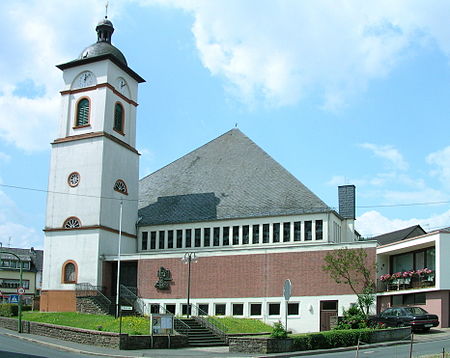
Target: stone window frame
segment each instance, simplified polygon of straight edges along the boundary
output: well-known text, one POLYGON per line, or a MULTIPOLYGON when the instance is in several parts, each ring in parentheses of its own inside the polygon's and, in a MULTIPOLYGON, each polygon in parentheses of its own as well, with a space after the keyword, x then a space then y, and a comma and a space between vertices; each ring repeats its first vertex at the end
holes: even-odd
POLYGON ((68 260, 63 263, 61 273, 61 283, 66 284, 73 284, 77 283, 78 279, 78 266, 75 260, 68 260), (67 279, 67 272, 66 272, 68 265, 72 265, 74 266, 74 270, 73 275, 74 275, 74 279, 72 280, 67 279))

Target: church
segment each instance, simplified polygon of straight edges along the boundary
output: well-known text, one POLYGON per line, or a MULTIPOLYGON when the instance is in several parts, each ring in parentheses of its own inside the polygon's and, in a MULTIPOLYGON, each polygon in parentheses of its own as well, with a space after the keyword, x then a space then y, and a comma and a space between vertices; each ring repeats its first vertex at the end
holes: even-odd
POLYGON ((355 228, 355 186, 347 185, 338 188, 339 212, 331 208, 236 127, 144 178, 139 179, 139 154, 136 148, 136 122, 139 84, 146 81, 130 68, 123 53, 110 42, 115 28, 106 17, 96 26, 97 42, 83 50, 77 59, 57 66, 62 72, 65 86, 61 91, 61 112, 56 139, 52 143, 46 214, 43 281, 41 311, 75 311, 77 290, 81 286, 98 290, 113 301, 122 286, 134 292, 147 312, 170 312, 176 315, 197 314, 258 318, 270 324, 289 318, 289 329, 295 332, 310 332, 330 329, 331 317, 336 316, 356 302, 356 297, 347 286, 337 284, 322 269, 325 256, 333 250, 345 247, 365 249, 370 260, 375 261, 376 241, 360 241, 355 228), (289 295, 282 289, 289 283, 289 295))

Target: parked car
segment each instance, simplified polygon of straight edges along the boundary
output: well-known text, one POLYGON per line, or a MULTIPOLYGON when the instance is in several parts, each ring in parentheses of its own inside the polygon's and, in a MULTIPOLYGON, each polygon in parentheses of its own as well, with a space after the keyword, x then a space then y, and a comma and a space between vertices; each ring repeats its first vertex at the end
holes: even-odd
POLYGON ((431 314, 419 307, 407 307, 392 307, 385 310, 378 315, 371 318, 369 322, 373 325, 378 324, 382 324, 388 327, 397 327, 410 326, 414 330, 421 330, 426 331, 433 327, 439 326, 439 320, 437 315, 431 314))

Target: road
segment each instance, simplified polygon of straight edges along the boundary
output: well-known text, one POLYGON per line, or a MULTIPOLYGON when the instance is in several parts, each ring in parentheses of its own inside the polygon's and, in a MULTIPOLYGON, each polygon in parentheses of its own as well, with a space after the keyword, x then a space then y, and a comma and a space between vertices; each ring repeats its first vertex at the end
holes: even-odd
POLYGON ((70 358, 91 357, 95 357, 92 355, 86 355, 74 352, 69 352, 63 351, 50 347, 31 342, 8 336, 0 335, 0 357, 3 358, 70 358))
MULTIPOLYGON (((384 346, 368 349, 363 349, 359 351, 358 358, 409 358, 410 344, 398 344, 400 345, 388 346, 384 346)), ((419 357, 425 355, 442 353, 442 349, 444 348, 446 352, 450 352, 450 339, 442 339, 444 340, 431 341, 414 343, 413 348, 413 357, 419 357)), ((309 355, 305 357, 312 358, 355 358, 356 356, 356 351, 321 353, 316 355, 309 355)))

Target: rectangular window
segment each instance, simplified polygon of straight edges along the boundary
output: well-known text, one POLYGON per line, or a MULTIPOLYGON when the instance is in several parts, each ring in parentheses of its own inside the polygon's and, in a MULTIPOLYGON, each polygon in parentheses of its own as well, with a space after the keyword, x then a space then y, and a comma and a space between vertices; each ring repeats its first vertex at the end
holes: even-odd
POLYGON ((316 240, 322 240, 323 238, 323 220, 316 220, 315 223, 315 230, 316 240))
POLYGON ((299 303, 288 303, 288 315, 299 315, 299 303))
POLYGON ((150 234, 150 249, 152 250, 156 249, 156 231, 152 231, 150 234))
POLYGON ((239 226, 233 226, 232 229, 233 245, 238 245, 239 243, 239 226))
POLYGON ((186 248, 190 248, 192 244, 192 229, 186 229, 185 232, 185 246, 186 248))
POLYGON ((270 228, 269 224, 263 224, 263 243, 269 243, 270 232, 269 229, 270 228))
POLYGON ((294 241, 301 241, 301 222, 299 221, 295 222, 294 223, 294 241))
POLYGON ((165 308, 169 313, 176 314, 176 305, 174 304, 167 304, 166 303, 165 308))
POLYGON ((312 221, 306 221, 304 222, 305 230, 305 241, 311 241, 312 239, 312 221))
POLYGON ((213 230, 213 245, 215 246, 219 246, 220 244, 220 229, 219 227, 215 227, 213 230))
POLYGON ((269 303, 268 306, 269 311, 269 315, 276 315, 276 316, 280 315, 280 303, 269 303))
MULTIPOLYGON (((188 309, 186 308, 188 308, 187 304, 182 304, 182 315, 187 315, 188 313, 188 309)), ((191 312, 189 312, 189 315, 193 314, 192 313, 192 305, 190 305, 191 312)))
POLYGON ((243 316, 243 312, 244 306, 242 303, 235 303, 237 304, 232 304, 232 315, 235 316, 243 316))
POLYGON ((211 232, 210 228, 204 228, 204 246, 206 247, 210 246, 210 236, 211 232))
POLYGON ((226 305, 224 304, 215 304, 215 315, 217 316, 221 315, 225 315, 226 313, 226 305))
POLYGON ((195 237, 195 247, 200 247, 201 245, 201 230, 200 228, 196 228, 194 233, 195 237))
POLYGON ((280 242, 280 224, 278 223, 274 223, 273 226, 273 242, 280 242))
POLYGON ((283 242, 289 242, 290 240, 290 222, 287 222, 283 223, 283 242))
POLYGON ((223 227, 223 246, 228 246, 230 241, 229 238, 230 232, 230 228, 228 227, 223 227))
POLYGON ((165 247, 165 231, 159 231, 159 249, 164 249, 165 247))
POLYGON ((253 225, 253 229, 252 242, 254 244, 259 244, 259 225, 253 225))
MULTIPOLYGON (((8 288, 12 289, 19 288, 20 286, 20 280, 18 279, 0 279, 0 288, 8 288)), ((23 288, 28 289, 29 289, 29 280, 22 280, 22 284, 23 288)))
POLYGON ((147 250, 148 248, 148 232, 142 232, 142 246, 141 244, 142 250, 147 250))
POLYGON ((160 310, 159 304, 151 304, 150 307, 150 312, 153 314, 159 314, 159 308, 160 310))
POLYGON ((30 269, 30 262, 22 262, 22 268, 25 269, 30 269))
POLYGON ((198 305, 199 309, 199 316, 208 316, 209 314, 209 304, 200 304, 198 305))
POLYGON ((253 316, 261 316, 262 310, 262 305, 259 303, 251 303, 250 306, 250 315, 253 316))
POLYGON ((242 243, 244 244, 248 244, 249 242, 249 225, 245 225, 241 228, 243 229, 243 234, 242 243))
POLYGON ((176 247, 178 248, 182 248, 182 237, 183 233, 182 230, 176 230, 176 247))
POLYGON ((435 263, 435 247, 430 248, 426 249, 425 258, 425 263, 426 267, 434 271, 436 266, 435 263))
POLYGON ((169 230, 168 233, 168 248, 173 248, 174 241, 173 240, 174 233, 173 230, 169 230))

